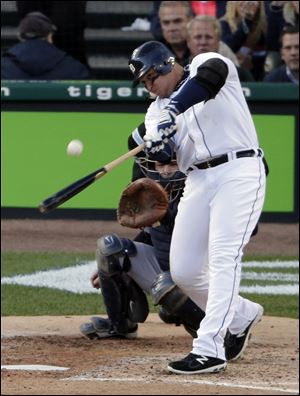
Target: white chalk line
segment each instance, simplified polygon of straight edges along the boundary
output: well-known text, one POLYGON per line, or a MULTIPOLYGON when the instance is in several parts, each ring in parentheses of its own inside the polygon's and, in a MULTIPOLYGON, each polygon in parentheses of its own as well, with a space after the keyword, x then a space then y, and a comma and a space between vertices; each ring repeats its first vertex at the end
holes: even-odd
MULTIPOLYGON (((1 284, 14 284, 35 287, 45 287, 67 291, 78 294, 100 293, 100 291, 92 288, 90 284, 90 274, 96 269, 96 261, 82 262, 74 266, 37 272, 29 274, 11 276, 1 278, 1 284)), ((265 281, 269 281, 296 282, 297 284, 258 285, 246 286, 241 285, 241 291, 247 293, 282 295, 299 295, 299 290, 298 288, 299 278, 297 274, 278 273, 250 272, 242 271, 242 279, 265 281)), ((278 261, 267 261, 259 262, 255 261, 242 263, 243 268, 295 268, 299 268, 299 261, 278 261)))
POLYGON ((242 262, 242 268, 299 268, 299 261, 293 260, 295 261, 274 260, 276 261, 252 261, 242 262))
MULTIPOLYGON (((300 390, 295 389, 275 387, 271 387, 238 383, 228 382, 217 382, 205 380, 191 379, 185 379, 181 378, 175 379, 164 378, 156 379, 158 378, 145 380, 139 377, 129 377, 125 378, 121 377, 95 377, 91 378, 83 376, 77 376, 73 377, 70 377, 60 380, 65 381, 88 381, 127 382, 143 382, 148 383, 155 382, 159 382, 175 384, 183 384, 181 383, 213 386, 220 386, 232 388, 240 388, 261 390, 270 391, 278 391, 288 393, 293 393, 298 394, 300 390)), ((281 385, 287 385, 291 386, 293 384, 298 385, 298 383, 293 383, 289 382, 287 383, 281 383, 281 385)))
POLYGON ((55 366, 43 365, 1 365, 1 370, 11 370, 30 371, 65 371, 70 369, 66 367, 55 366))
POLYGON ((272 272, 258 272, 260 273, 248 271, 250 272, 242 272, 242 280, 249 280, 270 281, 275 281, 294 282, 299 283, 299 274, 286 273, 272 272))
POLYGON ((297 284, 286 284, 282 285, 266 285, 262 286, 260 285, 240 286, 240 292, 247 293, 259 294, 276 295, 299 295, 299 285, 297 284))

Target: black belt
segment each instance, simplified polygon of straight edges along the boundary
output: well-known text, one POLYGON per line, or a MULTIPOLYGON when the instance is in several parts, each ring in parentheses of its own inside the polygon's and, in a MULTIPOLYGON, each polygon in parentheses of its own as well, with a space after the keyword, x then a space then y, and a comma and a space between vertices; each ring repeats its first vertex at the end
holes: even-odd
MULTIPOLYGON (((199 169, 206 169, 220 165, 229 161, 229 155, 228 154, 224 154, 220 156, 197 164, 193 164, 193 166, 199 169)), ((251 149, 252 150, 248 150, 240 151, 235 153, 236 158, 250 157, 257 156, 261 156, 262 154, 261 150, 256 151, 251 149)), ((187 169, 189 170, 188 171, 195 169, 191 167, 187 169)))

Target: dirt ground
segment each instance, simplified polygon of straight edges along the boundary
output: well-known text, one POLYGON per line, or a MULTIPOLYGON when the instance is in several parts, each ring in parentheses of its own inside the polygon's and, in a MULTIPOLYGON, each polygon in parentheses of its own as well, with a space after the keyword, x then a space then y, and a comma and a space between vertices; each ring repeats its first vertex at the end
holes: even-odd
MULTIPOLYGON (((69 368, 64 371, 35 371, 1 370, 1 395, 94 395, 98 394, 117 395, 127 394, 134 395, 243 395, 299 394, 299 330, 298 320, 265 316, 255 329, 243 359, 228 364, 226 371, 222 373, 202 375, 183 375, 169 374, 166 369, 168 361, 185 356, 190 351, 192 339, 182 328, 162 323, 156 314, 150 314, 145 323, 139 325, 139 332, 137 340, 113 340, 91 341, 81 337, 78 326, 90 317, 1 317, 1 365, 49 365, 69 368)), ((134 237, 135 231, 120 226, 113 222, 93 222, 53 220, 2 220, 1 227, 2 240, 1 251, 94 251, 97 238, 106 233, 115 232, 122 236, 134 237)), ((298 224, 261 224, 258 235, 253 237, 244 254, 276 256, 282 254, 299 255, 299 237, 298 224)))
MULTIPOLYGON (((135 230, 120 226, 117 222, 109 221, 49 220, 1 220, 1 250, 12 251, 83 251, 94 252, 97 239, 104 234, 114 232, 123 237, 133 238, 137 233, 135 230)), ((245 254, 249 254, 274 256, 283 255, 299 255, 299 224, 289 224, 261 223, 259 226, 259 231, 257 235, 252 237, 244 252, 245 254)))

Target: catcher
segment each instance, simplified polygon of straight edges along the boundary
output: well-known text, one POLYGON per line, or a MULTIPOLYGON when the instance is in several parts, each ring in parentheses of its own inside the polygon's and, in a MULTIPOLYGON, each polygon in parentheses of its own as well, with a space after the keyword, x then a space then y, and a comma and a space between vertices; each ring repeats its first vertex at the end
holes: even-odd
MULTIPOLYGON (((194 338, 200 322, 204 316, 204 312, 175 285, 171 278, 169 271, 169 254, 171 237, 178 204, 184 187, 185 175, 179 171, 175 159, 168 164, 151 161, 145 157, 145 153, 141 153, 136 157, 133 171, 132 182, 123 192, 120 201, 117 216, 120 224, 133 228, 142 229, 133 241, 125 238, 120 238, 115 234, 106 235, 98 239, 96 252, 97 270, 91 277, 92 286, 101 290, 107 312, 108 318, 92 317, 91 322, 82 324, 79 329, 83 335, 91 339, 114 338, 137 338, 138 323, 145 321, 149 313, 148 302, 145 293, 150 294, 155 305, 160 305, 159 312, 160 318, 167 323, 182 324, 194 338)), ((130 136, 127 142, 130 150, 142 142, 146 130, 143 123, 130 136)))

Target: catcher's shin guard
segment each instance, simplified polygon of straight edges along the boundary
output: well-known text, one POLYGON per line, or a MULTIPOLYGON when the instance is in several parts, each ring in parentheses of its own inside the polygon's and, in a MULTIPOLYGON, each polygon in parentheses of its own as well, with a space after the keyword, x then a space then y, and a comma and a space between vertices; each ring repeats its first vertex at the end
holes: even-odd
MULTIPOLYGON (((189 333, 195 338, 197 337, 197 331, 200 325, 201 320, 204 318, 205 314, 188 296, 184 294, 180 288, 176 286, 171 277, 170 272, 166 271, 158 275, 151 288, 151 293, 154 301, 154 305, 160 304, 164 309, 166 311, 175 318, 176 317, 189 333)), ((173 322, 178 325, 178 322, 173 322)))
POLYGON ((121 335, 127 334, 128 330, 128 324, 134 325, 137 322, 143 322, 146 318, 149 312, 147 299, 144 293, 139 287, 125 272, 130 269, 130 261, 129 256, 136 254, 136 248, 133 242, 128 239, 120 238, 117 235, 113 234, 104 236, 97 241, 96 259, 98 267, 101 289, 103 298, 106 308, 107 314, 111 322, 114 331, 121 335))
POLYGON ((111 321, 113 329, 118 333, 122 335, 126 334, 128 330, 127 312, 129 301, 128 297, 127 288, 122 278, 122 274, 116 275, 112 277, 108 277, 100 273, 100 282, 101 290, 106 310, 108 316, 111 321))

